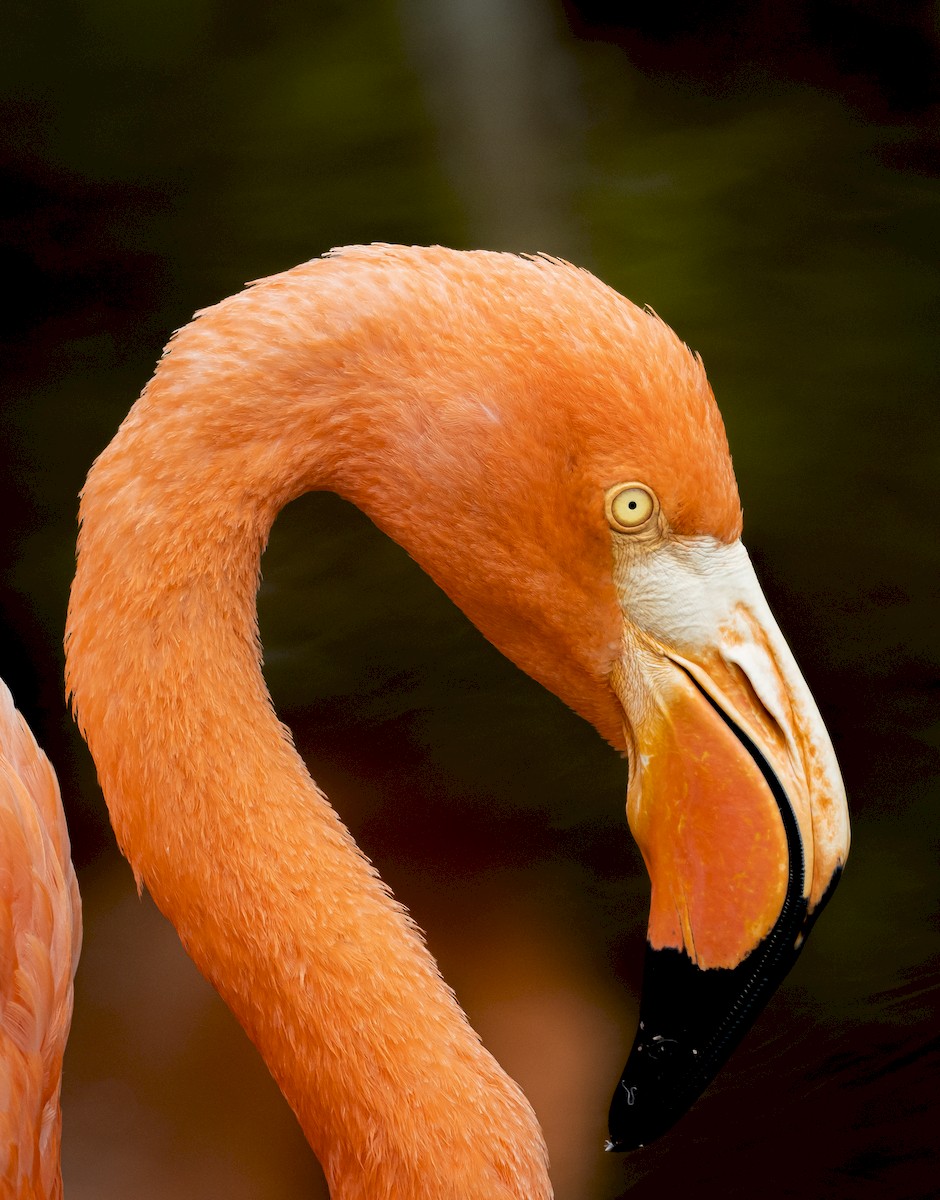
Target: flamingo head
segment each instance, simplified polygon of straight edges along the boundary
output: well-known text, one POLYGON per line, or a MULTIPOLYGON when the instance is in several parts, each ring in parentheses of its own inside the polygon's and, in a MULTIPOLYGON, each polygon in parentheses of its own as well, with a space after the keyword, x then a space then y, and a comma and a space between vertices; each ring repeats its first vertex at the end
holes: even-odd
MULTIPOLYGON (((793 962, 845 861, 849 840, 846 800, 832 747, 813 700, 766 603, 741 540, 741 510, 723 425, 700 362, 655 315, 637 308, 586 273, 557 262, 481 254, 437 260, 407 306, 423 338, 407 346, 409 369, 399 382, 354 476, 338 473, 334 484, 404 545, 502 651, 586 717, 629 758, 628 819, 650 872, 652 891, 640 1026, 610 1113, 611 1150, 641 1145, 667 1129, 707 1085, 793 962)), ((369 361, 404 352, 394 324, 375 321, 369 361)))

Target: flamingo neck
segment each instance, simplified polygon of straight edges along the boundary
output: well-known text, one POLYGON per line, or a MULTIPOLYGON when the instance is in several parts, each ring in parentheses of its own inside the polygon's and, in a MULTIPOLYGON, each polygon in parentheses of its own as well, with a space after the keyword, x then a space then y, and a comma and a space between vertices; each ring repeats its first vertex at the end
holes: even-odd
POLYGON ((551 1194, 541 1133, 523 1094, 481 1045, 405 911, 390 895, 310 776, 274 712, 261 674, 255 601, 261 553, 277 508, 311 486, 328 486, 340 419, 317 387, 295 394, 274 369, 237 387, 228 377, 201 382, 192 367, 200 348, 183 345, 171 355, 91 474, 84 491, 78 569, 70 603, 66 670, 77 713, 95 760, 119 844, 201 971, 213 983, 254 1041, 300 1121, 338 1200, 444 1200, 547 1200, 551 1194), (308 419, 311 403, 322 406, 312 427, 308 419), (314 433, 296 433, 301 416, 314 433))

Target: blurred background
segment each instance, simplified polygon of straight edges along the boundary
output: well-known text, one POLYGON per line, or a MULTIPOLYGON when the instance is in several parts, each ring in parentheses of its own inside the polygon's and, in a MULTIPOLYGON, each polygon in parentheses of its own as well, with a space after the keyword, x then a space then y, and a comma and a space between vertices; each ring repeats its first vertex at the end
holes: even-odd
POLYGON ((661 1143, 624 1157, 600 1154, 610 1093, 633 1037, 647 906, 647 879, 624 822, 625 766, 586 725, 502 660, 410 561, 355 511, 331 496, 306 496, 280 517, 266 558, 260 605, 268 684, 313 773, 419 924, 483 1038, 531 1097, 547 1132, 559 1200, 607 1200, 624 1195, 921 1198, 936 1194, 938 661, 937 394, 940 7, 917 0, 760 0, 644 7, 558 0, 228 0, 59 0, 55 5, 8 0, 0 51, 5 382, 0 407, 0 670, 59 772, 85 904, 86 937, 65 1079, 64 1179, 69 1200, 326 1197, 319 1169, 257 1056, 118 857, 90 760, 63 705, 61 639, 73 560, 77 490, 150 373, 165 341, 197 308, 336 245, 374 240, 549 252, 582 263, 639 303, 652 305, 703 356, 728 426, 756 568, 831 730, 848 784, 856 839, 843 884, 790 978, 707 1095, 661 1143))

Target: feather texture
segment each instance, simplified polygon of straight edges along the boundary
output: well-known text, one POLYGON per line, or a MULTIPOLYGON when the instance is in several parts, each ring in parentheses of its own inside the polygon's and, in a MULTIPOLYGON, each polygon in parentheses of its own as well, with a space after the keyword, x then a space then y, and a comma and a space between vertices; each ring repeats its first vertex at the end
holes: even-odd
POLYGON ((61 1196, 60 1152, 61 1118, 59 1103, 63 1057, 72 1014, 73 980, 81 942, 81 907, 58 785, 52 767, 17 710, 5 685, 0 681, 0 1184, 4 1200, 54 1200, 61 1196))

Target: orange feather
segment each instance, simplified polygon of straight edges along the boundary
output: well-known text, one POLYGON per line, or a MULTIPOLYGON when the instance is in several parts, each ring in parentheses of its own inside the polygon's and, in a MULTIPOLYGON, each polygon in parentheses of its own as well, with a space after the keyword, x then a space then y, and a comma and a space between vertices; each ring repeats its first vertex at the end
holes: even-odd
POLYGON ((5 685, 0 681, 0 1192, 6 1200, 56 1200, 62 1193, 60 1162, 61 1115, 59 1103, 63 1055, 72 1015, 73 982, 81 941, 81 908, 57 782, 51 766, 16 709, 5 685))

